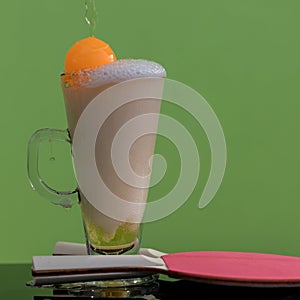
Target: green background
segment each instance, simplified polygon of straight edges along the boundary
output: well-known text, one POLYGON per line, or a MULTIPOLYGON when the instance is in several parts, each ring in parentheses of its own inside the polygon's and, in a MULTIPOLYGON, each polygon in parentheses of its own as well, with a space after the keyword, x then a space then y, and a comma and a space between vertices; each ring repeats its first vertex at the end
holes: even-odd
MULTIPOLYGON (((198 209, 198 203, 209 169, 209 147, 201 130, 183 114, 174 110, 170 112, 189 126, 200 149, 203 167, 198 186, 188 201, 178 210, 167 218, 144 225, 142 245, 168 252, 202 250, 256 251, 300 256, 299 183, 300 150, 299 121, 300 103, 299 98, 300 58, 299 18, 300 0, 200 0, 104 1, 96 0, 98 19, 95 35, 110 44, 118 58, 142 58, 154 60, 164 65, 167 70, 169 78, 183 82, 196 90, 207 100, 218 116, 225 134, 228 151, 227 167, 223 182, 213 201, 203 209, 198 209)), ((89 29, 84 20, 84 0, 17 0, 2 2, 1 7, 1 119, 1 201, 0 224, 1 235, 0 262, 30 262, 33 255, 50 255, 56 241, 84 242, 79 207, 67 210, 49 203, 30 188, 26 169, 28 140, 35 130, 46 127, 66 129, 66 120, 59 78, 62 71, 65 53, 75 41, 88 36, 89 29)), ((42 147, 41 164, 41 174, 52 184, 65 190, 75 185, 67 146, 47 143, 42 147)), ((160 189, 149 194, 154 198, 172 185, 178 169, 178 158, 174 149, 166 139, 158 139, 157 150, 165 154, 171 171, 160 189)))

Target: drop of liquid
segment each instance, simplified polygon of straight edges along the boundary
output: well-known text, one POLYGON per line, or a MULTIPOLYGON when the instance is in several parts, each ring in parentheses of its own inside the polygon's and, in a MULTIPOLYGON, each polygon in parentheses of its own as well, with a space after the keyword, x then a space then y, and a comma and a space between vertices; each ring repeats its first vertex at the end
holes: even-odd
POLYGON ((85 19, 89 27, 89 32, 90 36, 94 36, 96 25, 97 17, 97 13, 96 9, 95 0, 85 0, 85 7, 86 11, 85 15, 85 19))
POLYGON ((53 151, 53 146, 52 141, 53 140, 49 139, 50 154, 50 156, 49 160, 51 161, 55 161, 55 157, 53 151))
POLYGON ((66 209, 70 209, 72 207, 72 203, 70 199, 66 198, 62 198, 60 204, 60 205, 66 209))

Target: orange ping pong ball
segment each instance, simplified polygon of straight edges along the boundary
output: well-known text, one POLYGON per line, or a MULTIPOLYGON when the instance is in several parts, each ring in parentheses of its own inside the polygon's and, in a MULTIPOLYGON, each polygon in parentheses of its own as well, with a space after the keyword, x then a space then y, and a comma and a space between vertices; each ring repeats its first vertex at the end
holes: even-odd
POLYGON ((81 70, 90 69, 116 61, 116 57, 115 54, 108 44, 101 40, 91 36, 78 41, 68 50, 66 55, 65 62, 65 74, 70 74, 75 73, 81 70))

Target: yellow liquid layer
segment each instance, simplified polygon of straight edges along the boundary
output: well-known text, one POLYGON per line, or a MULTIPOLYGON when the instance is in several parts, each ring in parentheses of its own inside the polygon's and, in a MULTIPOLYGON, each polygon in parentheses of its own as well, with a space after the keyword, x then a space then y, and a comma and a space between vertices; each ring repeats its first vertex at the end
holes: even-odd
POLYGON ((116 229, 114 233, 107 233, 103 231, 101 227, 92 222, 88 218, 84 218, 85 220, 85 224, 90 243, 94 248, 106 250, 111 249, 125 248, 129 248, 138 239, 139 235, 139 224, 131 223, 123 223, 116 229))

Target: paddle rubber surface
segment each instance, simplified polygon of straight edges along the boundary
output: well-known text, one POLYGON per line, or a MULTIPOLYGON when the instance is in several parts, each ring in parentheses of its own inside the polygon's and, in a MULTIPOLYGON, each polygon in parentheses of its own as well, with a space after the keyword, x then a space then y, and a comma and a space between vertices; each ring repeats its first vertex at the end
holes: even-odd
POLYGON ((206 278, 209 280, 219 280, 236 282, 271 283, 292 283, 300 284, 300 257, 286 256, 282 255, 241 252, 225 252, 206 251, 202 252, 186 252, 169 254, 162 256, 170 274, 176 275, 185 274, 192 278, 206 278))

